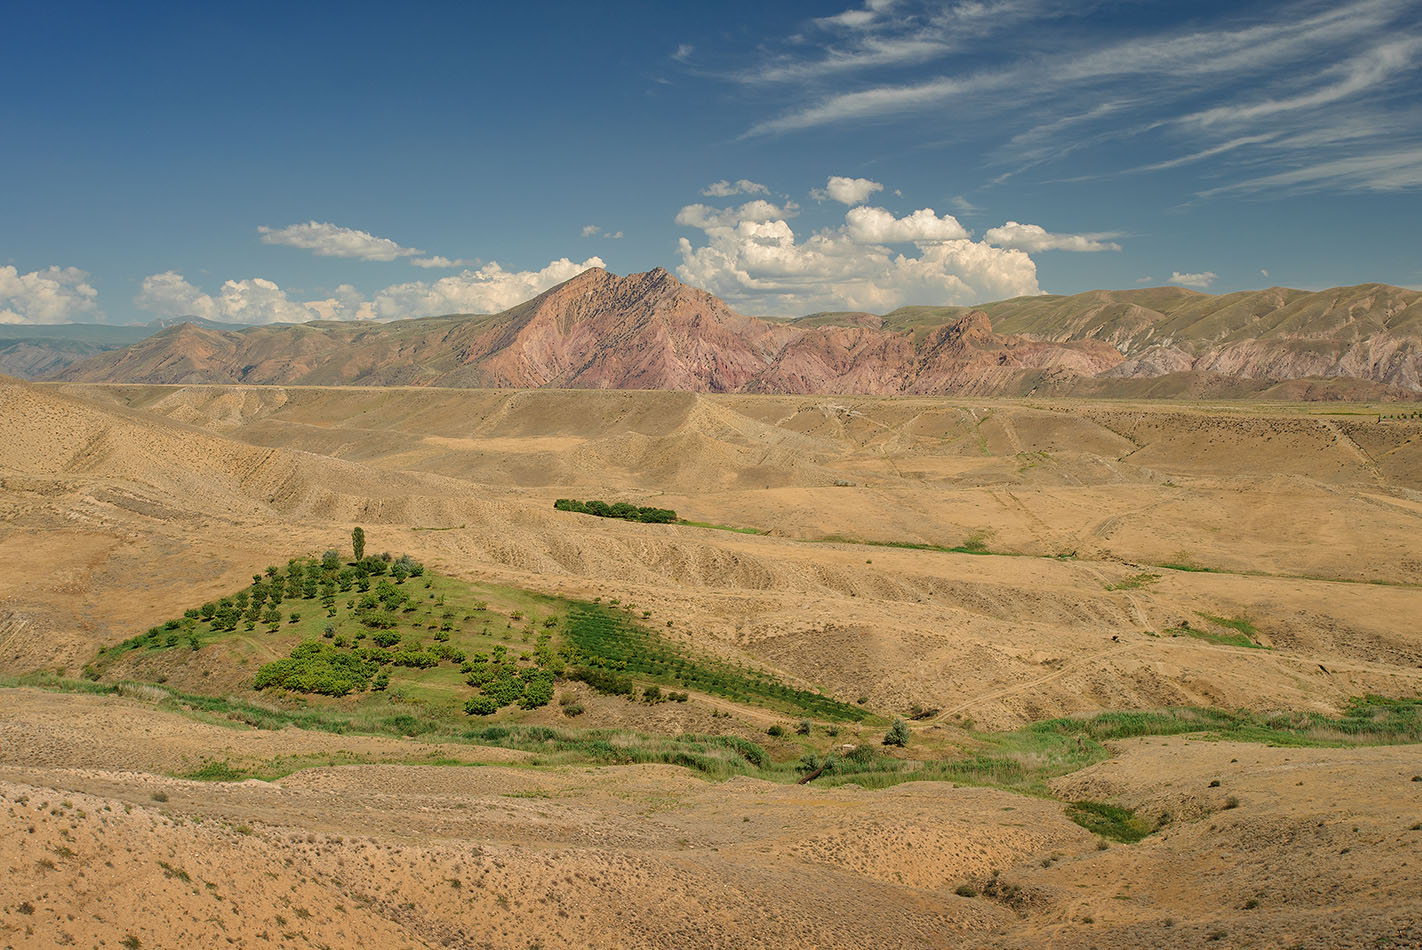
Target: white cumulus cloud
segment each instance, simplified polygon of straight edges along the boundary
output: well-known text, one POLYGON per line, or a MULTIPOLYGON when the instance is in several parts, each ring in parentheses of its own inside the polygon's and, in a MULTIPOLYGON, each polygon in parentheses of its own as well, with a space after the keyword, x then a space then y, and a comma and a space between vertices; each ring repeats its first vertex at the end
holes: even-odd
POLYGON ((674 219, 678 225, 705 230, 718 227, 733 227, 742 221, 761 222, 792 217, 799 211, 798 206, 792 201, 781 207, 765 199, 756 199, 733 208, 717 209, 704 204, 693 204, 682 207, 674 219))
POLYGON ((811 197, 820 202, 828 199, 851 206, 862 204, 867 201, 872 194, 883 190, 884 186, 877 182, 863 178, 853 178, 841 176, 832 176, 828 178, 826 187, 822 189, 811 189, 811 197))
POLYGON ((217 303, 213 298, 190 283, 180 273, 169 271, 144 277, 139 294, 134 299, 135 305, 144 310, 165 317, 195 316, 207 319, 219 319, 217 303))
POLYGON ((1106 239, 1115 235, 1103 234, 1064 234, 1052 233, 1038 225, 1008 221, 1003 225, 987 230, 982 237, 987 243, 1002 247, 1018 249, 1033 253, 1049 250, 1059 250, 1080 252, 1121 251, 1120 245, 1106 239))
POLYGON ((585 238, 596 236, 601 230, 600 226, 596 224, 589 224, 582 227, 581 232, 581 236, 585 238))
POLYGON ((322 300, 307 301, 302 305, 315 316, 310 319, 333 320, 375 320, 376 316, 373 304, 365 298, 356 288, 349 284, 342 284, 335 288, 330 297, 322 300))
POLYGON ((967 230, 951 215, 937 216, 932 208, 920 209, 902 218, 895 218, 892 213, 882 208, 867 206, 853 207, 845 214, 848 233, 859 243, 889 243, 928 242, 965 239, 969 237, 967 230))
POLYGON ((724 179, 713 183, 702 190, 701 195, 713 197, 726 197, 744 194, 769 194, 768 186, 743 178, 733 182, 724 179))
POLYGON ((203 291, 174 271, 147 276, 134 302, 139 308, 163 316, 197 316, 220 321, 249 324, 308 322, 314 320, 350 320, 393 319, 456 313, 485 313, 502 311, 590 268, 605 266, 599 257, 591 257, 579 264, 562 257, 537 270, 508 271, 496 262, 433 281, 414 281, 387 286, 369 298, 349 284, 341 284, 324 299, 294 300, 274 282, 261 277, 225 281, 216 296, 203 291))
POLYGON ((476 270, 469 270, 432 282, 417 281, 390 286, 376 294, 373 303, 376 314, 382 318, 401 318, 456 313, 492 313, 507 309, 591 268, 605 266, 601 258, 591 257, 578 264, 563 257, 536 271, 506 271, 496 262, 491 262, 476 270))
POLYGON ((78 268, 53 266, 21 275, 15 265, 0 266, 0 323, 54 324, 72 322, 92 322, 104 318, 97 304, 97 291, 89 282, 89 274, 78 268))
POLYGON ((686 238, 679 240, 680 278, 726 298, 743 310, 769 314, 802 314, 813 310, 845 308, 885 311, 906 303, 963 304, 1039 293, 1034 262, 1027 253, 972 241, 952 216, 939 217, 928 208, 900 220, 881 208, 850 209, 844 225, 817 231, 800 240, 783 217, 744 212, 744 208, 719 213, 696 204, 682 209, 677 223, 701 229, 706 241, 699 247, 686 238), (889 243, 914 243, 915 253, 894 252, 889 243))
POLYGON ((202 291, 176 272, 170 271, 145 277, 134 303, 141 309, 166 317, 195 316, 218 321, 247 324, 298 323, 318 319, 355 319, 360 311, 360 302, 353 299, 353 288, 343 284, 334 296, 325 300, 299 302, 293 300, 273 281, 259 277, 225 281, 216 296, 202 291))
POLYGON ((1169 278, 1168 283, 1204 289, 1209 287, 1217 278, 1216 273, 1209 271, 1194 273, 1183 273, 1176 271, 1169 278))
POLYGON ((372 261, 392 261, 402 257, 424 254, 420 249, 404 247, 392 240, 376 236, 364 231, 313 220, 303 224, 295 224, 282 228, 258 227, 263 243, 290 246, 309 250, 320 256, 351 258, 372 261))

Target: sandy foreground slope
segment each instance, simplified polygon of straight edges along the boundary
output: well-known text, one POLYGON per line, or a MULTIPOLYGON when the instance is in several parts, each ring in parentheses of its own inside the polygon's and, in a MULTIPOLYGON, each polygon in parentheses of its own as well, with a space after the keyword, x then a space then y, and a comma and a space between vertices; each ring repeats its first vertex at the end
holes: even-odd
MULTIPOLYGON (((119 946, 130 936, 146 947, 235 945, 576 947, 663 946, 1181 946, 1354 947, 1389 938, 1399 947, 1422 938, 1421 785, 1416 748, 1292 749, 1174 739, 1120 742, 1118 757, 1062 780, 1074 794, 1109 795, 1174 821, 1144 842, 1099 850, 1095 838, 1063 816, 1060 803, 986 789, 918 782, 881 791, 784 786, 745 778, 714 785, 668 766, 511 769, 496 750, 460 749, 477 767, 363 765, 305 770, 275 782, 198 783, 156 775, 152 741, 221 743, 226 748, 271 738, 151 713, 135 701, 8 690, 0 695, 0 865, 7 871, 0 911, 0 947, 119 946), (97 731, 108 738, 98 749, 83 740, 97 731), (972 899, 955 893, 965 883, 981 893, 972 899)), ((277 737, 291 751, 333 739, 298 733, 277 737)), ((353 754, 371 753, 374 740, 339 736, 353 754)))
MULTIPOLYGON (((1364 408, 540 392, 2 384, 0 404, 0 671, 78 671, 97 649, 240 585, 264 565, 338 544, 360 522, 378 550, 410 551, 450 575, 572 595, 629 597, 676 621, 698 646, 892 714, 916 703, 942 711, 918 727, 925 739, 965 721, 998 729, 1057 714, 1178 704, 1335 711, 1348 696, 1422 694, 1422 425, 1364 408), (552 511, 556 497, 598 497, 671 507, 690 520, 762 529, 765 535, 608 521, 552 511), (1249 618, 1270 651, 1248 650, 1156 633, 1202 615, 1249 618), (971 539, 1006 557, 870 546, 856 540, 958 546, 971 539)), ((1378 938, 1419 941, 1422 757, 1417 748, 1281 749, 1174 738, 1122 741, 1118 757, 1061 780, 1063 797, 1115 801, 1173 821, 1142 843, 1103 850, 1052 801, 923 782, 878 792, 701 780, 671 767, 525 769, 519 753, 388 739, 232 730, 155 709, 142 698, 0 692, 0 947, 264 945, 354 946, 946 946, 1359 945, 1378 938), (235 760, 344 754, 356 765, 299 771, 275 782, 197 783, 172 778, 216 751, 235 760), (469 766, 390 764, 455 759, 469 766)), ((669 712, 608 700, 587 722, 673 732, 713 727, 704 703, 669 712)), ((174 688, 241 687, 232 669, 169 670, 174 688)), ((754 710, 739 710, 724 729, 763 735, 754 710)))

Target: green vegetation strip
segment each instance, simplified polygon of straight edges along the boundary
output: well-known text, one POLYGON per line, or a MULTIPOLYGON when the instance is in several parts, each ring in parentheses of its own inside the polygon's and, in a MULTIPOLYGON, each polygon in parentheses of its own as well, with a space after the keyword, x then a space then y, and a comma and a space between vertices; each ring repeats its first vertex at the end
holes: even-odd
MULTIPOLYGON (((0 679, 0 688, 29 687, 61 692, 126 696, 206 721, 222 718, 239 725, 270 730, 290 726, 341 734, 405 735, 435 741, 517 749, 535 754, 530 766, 590 764, 609 765, 656 763, 683 766, 712 779, 748 775, 784 783, 811 776, 821 785, 853 784, 877 789, 911 781, 944 781, 997 788, 1052 799, 1051 781, 1111 756, 1103 742, 1140 737, 1182 735, 1208 741, 1232 741, 1296 747, 1337 747, 1422 743, 1422 698, 1396 699, 1371 695, 1351 700, 1341 717, 1303 711, 1262 714, 1184 707, 1052 719, 1008 732, 963 734, 971 751, 937 760, 917 761, 888 756, 868 742, 845 754, 815 751, 812 736, 795 746, 806 750, 798 762, 773 759, 761 745, 736 736, 716 735, 653 736, 622 729, 560 729, 520 724, 471 726, 466 719, 333 706, 281 711, 236 699, 186 694, 150 684, 102 683, 35 674, 0 679)), ((1151 829, 1125 809, 1103 803, 1070 802, 1066 815, 1095 833, 1120 841, 1135 841, 1151 829)), ((208 762, 187 777, 215 780, 276 776, 325 761, 294 757, 249 770, 222 762, 208 762)), ((432 764, 468 765, 457 760, 440 759, 432 764)))
POLYGON ((696 527, 753 535, 766 535, 770 532, 763 529, 736 526, 716 523, 694 521, 685 519, 678 519, 676 523, 683 526, 696 527))
POLYGON ((1065 813, 1068 818, 1095 834, 1122 843, 1136 843, 1155 830, 1150 824, 1139 818, 1129 809, 1104 803, 1084 801, 1069 804, 1065 813))
POLYGON ((896 759, 867 770, 847 761, 826 769, 823 784, 853 783, 877 789, 909 781, 945 781, 995 787, 1030 795, 1052 797, 1050 781, 1110 757, 1105 741, 1154 736, 1186 735, 1204 740, 1250 742, 1279 746, 1334 747, 1422 743, 1422 699, 1390 699, 1371 695, 1351 700, 1342 716, 1300 711, 1259 714, 1192 707, 1174 707, 1151 711, 1104 712, 1090 717, 1068 717, 1043 721, 1010 732, 972 733, 975 748, 963 756, 911 763, 896 759))
MULTIPOLYGON (((971 536, 958 546, 948 546, 925 543, 901 541, 868 540, 836 535, 830 535, 814 539, 806 539, 811 543, 834 543, 884 547, 945 553, 1016 557, 1029 556, 1018 552, 992 551, 986 546, 986 536, 979 533, 971 536)), ((1051 556, 1055 559, 1059 556, 1051 556)))
POLYGON ((651 507, 640 507, 624 502, 610 503, 599 500, 582 501, 574 499, 557 499, 553 507, 558 510, 587 514, 607 518, 613 518, 648 523, 674 523, 679 520, 674 510, 651 507))
POLYGON ((619 612, 597 604, 573 604, 564 630, 579 665, 568 674, 603 692, 628 695, 633 690, 632 676, 705 692, 738 702, 773 707, 833 721, 863 722, 871 716, 866 710, 817 693, 786 686, 766 672, 739 667, 718 659, 697 654, 638 625, 619 612))

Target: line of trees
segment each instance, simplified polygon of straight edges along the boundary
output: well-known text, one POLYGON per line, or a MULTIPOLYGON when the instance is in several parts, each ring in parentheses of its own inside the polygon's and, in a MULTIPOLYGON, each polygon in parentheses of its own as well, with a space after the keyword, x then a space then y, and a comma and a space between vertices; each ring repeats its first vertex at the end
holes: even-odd
POLYGON ((599 500, 582 501, 574 499, 557 499, 554 504, 555 509, 593 515, 600 517, 621 519, 646 523, 675 523, 679 518, 674 510, 652 507, 643 507, 624 502, 610 503, 599 500))

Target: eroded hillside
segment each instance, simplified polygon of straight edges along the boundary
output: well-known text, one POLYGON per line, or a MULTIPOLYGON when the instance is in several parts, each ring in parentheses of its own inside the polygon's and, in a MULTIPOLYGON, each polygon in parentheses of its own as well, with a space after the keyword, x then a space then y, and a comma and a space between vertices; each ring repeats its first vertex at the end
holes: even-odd
POLYGON ((1174 288, 1021 298, 973 308, 909 307, 881 318, 870 314, 820 314, 789 322, 740 315, 711 293, 682 284, 661 268, 621 277, 593 268, 499 315, 427 317, 378 325, 328 322, 229 330, 186 324, 53 372, 50 378, 89 382, 216 383, 668 390, 704 392, 1014 395, 1413 400, 1422 388, 1418 293, 1380 284, 1310 293, 1281 289, 1215 297, 1174 288))

